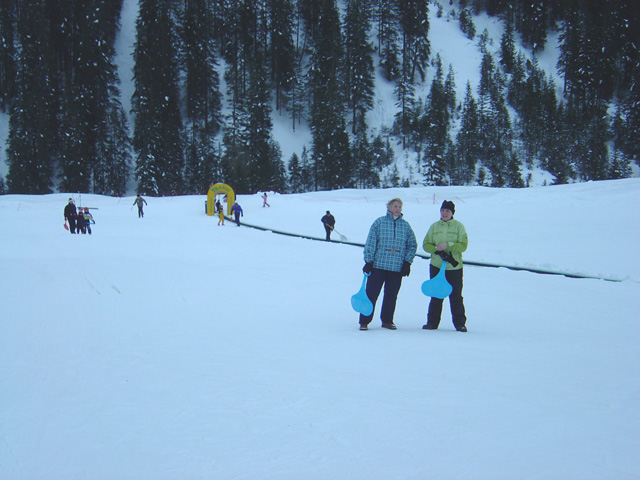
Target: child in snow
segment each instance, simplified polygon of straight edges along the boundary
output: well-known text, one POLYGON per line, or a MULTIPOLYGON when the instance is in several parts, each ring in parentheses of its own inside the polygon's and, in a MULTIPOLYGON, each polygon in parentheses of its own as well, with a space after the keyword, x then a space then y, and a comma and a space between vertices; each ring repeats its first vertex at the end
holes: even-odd
POLYGON ((89 211, 89 207, 84 207, 84 213, 83 215, 87 232, 88 234, 92 234, 91 225, 95 224, 95 220, 94 220, 92 215, 89 211))
POLYGON ((86 224, 84 214, 84 209, 81 207, 79 207, 78 212, 76 216, 76 230, 78 234, 86 234, 86 224))
POLYGON ((224 223, 225 217, 224 219, 224 214, 223 210, 219 210, 218 213, 219 219, 218 226, 220 226, 222 224, 224 227, 224 223))

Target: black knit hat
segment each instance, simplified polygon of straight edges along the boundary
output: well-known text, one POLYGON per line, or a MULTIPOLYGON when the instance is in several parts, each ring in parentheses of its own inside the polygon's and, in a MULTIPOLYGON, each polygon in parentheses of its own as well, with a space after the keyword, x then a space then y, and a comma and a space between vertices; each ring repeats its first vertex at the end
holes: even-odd
POLYGON ((455 215, 455 204, 451 201, 445 200, 442 204, 441 209, 447 209, 451 211, 453 215, 454 213, 455 215))

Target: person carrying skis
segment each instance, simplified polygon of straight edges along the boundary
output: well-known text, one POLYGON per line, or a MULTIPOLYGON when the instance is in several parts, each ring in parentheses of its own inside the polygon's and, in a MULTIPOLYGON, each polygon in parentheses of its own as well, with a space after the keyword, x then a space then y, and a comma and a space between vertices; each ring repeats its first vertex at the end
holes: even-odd
POLYGON ((144 216, 143 208, 143 204, 146 205, 147 203, 145 199, 140 196, 140 194, 138 194, 135 200, 134 199, 133 205, 137 205, 138 209, 138 214, 139 218, 143 218, 144 216))
MULTIPOLYGON (((467 320, 462 296, 463 280, 463 270, 462 253, 468 248, 468 239, 466 230, 463 224, 453 218, 455 211, 455 204, 451 201, 445 200, 442 204, 440 211, 440 219, 430 226, 423 242, 423 248, 426 252, 431 254, 430 267, 430 278, 434 278, 439 272, 443 262, 443 257, 453 257, 447 263, 445 273, 446 280, 451 285, 453 290, 449 297, 450 306, 453 324, 458 332, 467 332, 466 321, 467 320)), ((421 328, 427 330, 436 330, 440 324, 443 300, 432 297, 428 309, 427 323, 421 328)))
POLYGON ((371 227, 365 244, 363 273, 369 274, 366 285, 366 294, 374 306, 374 310, 369 316, 359 315, 360 330, 367 330, 375 312, 375 305, 381 290, 384 284, 384 294, 380 316, 383 328, 394 330, 398 329, 393 321, 397 297, 402 281, 402 277, 410 275, 410 268, 417 249, 417 243, 415 235, 410 225, 402 216, 402 201, 397 197, 388 202, 386 215, 375 220, 371 227))
POLYGON ((331 233, 333 231, 335 224, 335 219, 333 215, 327 210, 325 215, 321 218, 321 222, 323 223, 326 233, 326 241, 330 241, 331 233))
POLYGON ((73 198, 69 198, 68 204, 65 206, 64 211, 65 225, 68 221, 68 227, 71 234, 76 234, 76 219, 77 213, 73 198))
POLYGON ((231 213, 233 213, 235 217, 235 221, 238 227, 239 225, 240 227, 240 217, 243 216, 243 211, 240 205, 236 202, 235 202, 231 209, 231 213))

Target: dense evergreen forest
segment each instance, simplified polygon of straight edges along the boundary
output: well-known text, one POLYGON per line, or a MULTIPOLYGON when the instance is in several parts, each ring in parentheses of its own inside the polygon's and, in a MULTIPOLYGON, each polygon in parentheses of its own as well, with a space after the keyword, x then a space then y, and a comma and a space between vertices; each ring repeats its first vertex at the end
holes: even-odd
POLYGON ((7 177, 0 180, 0 192, 42 194, 58 191, 124 195, 132 178, 141 194, 152 195, 204 193, 212 181, 230 183, 240 193, 268 189, 286 192, 407 185, 394 168, 398 145, 414 158, 421 183, 432 185, 477 185, 524 187, 523 166, 548 170, 556 183, 627 177, 640 157, 640 21, 638 0, 472 0, 361 0, 139 0, 134 57, 133 125, 128 126, 121 99, 114 48, 123 0, 0 0, 0 110, 10 116, 6 149, 7 177), (467 84, 465 98, 456 98, 454 70, 431 52, 429 10, 443 16, 443 7, 482 53, 479 85, 467 84), (397 113, 388 130, 373 135, 366 118, 374 103, 376 71, 393 84, 397 113), (285 159, 273 134, 273 113, 288 116, 292 128, 308 124, 313 138, 308 148, 285 159), (564 83, 560 86, 538 64, 534 55, 545 48, 548 32, 560 32, 560 51, 557 70, 564 83), (482 12, 501 19, 505 27, 498 48, 488 46, 487 32, 476 31, 474 17, 482 12), (432 80, 427 95, 418 96, 416 87, 425 83, 428 71, 432 80))

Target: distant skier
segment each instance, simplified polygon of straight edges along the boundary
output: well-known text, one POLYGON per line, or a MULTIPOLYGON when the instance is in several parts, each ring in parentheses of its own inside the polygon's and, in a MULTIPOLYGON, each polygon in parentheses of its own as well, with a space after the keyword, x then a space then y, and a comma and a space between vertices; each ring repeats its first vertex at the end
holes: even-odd
POLYGON ((270 207, 269 203, 267 201, 267 194, 268 193, 264 192, 262 197, 263 199, 263 207, 270 207))
POLYGON ((138 214, 139 218, 143 218, 144 216, 143 205, 147 204, 146 200, 140 196, 140 194, 139 193, 134 201, 133 205, 137 205, 138 209, 138 214))
POLYGON ((77 213, 75 205, 73 199, 69 197, 69 203, 65 206, 64 211, 65 225, 68 221, 68 227, 71 234, 75 234, 76 230, 76 219, 77 213))
POLYGON ((235 202, 231 209, 231 213, 233 213, 235 217, 235 221, 238 227, 239 225, 240 227, 240 217, 243 216, 243 211, 240 205, 236 202, 235 202))
POLYGON ((327 210, 325 215, 321 218, 321 222, 323 223, 326 233, 326 241, 330 241, 331 233, 334 229, 335 223, 335 219, 333 215, 327 210))
POLYGON ((218 212, 219 221, 218 222, 218 226, 220 226, 222 224, 223 227, 225 225, 224 222, 225 219, 223 210, 221 208, 218 212))

